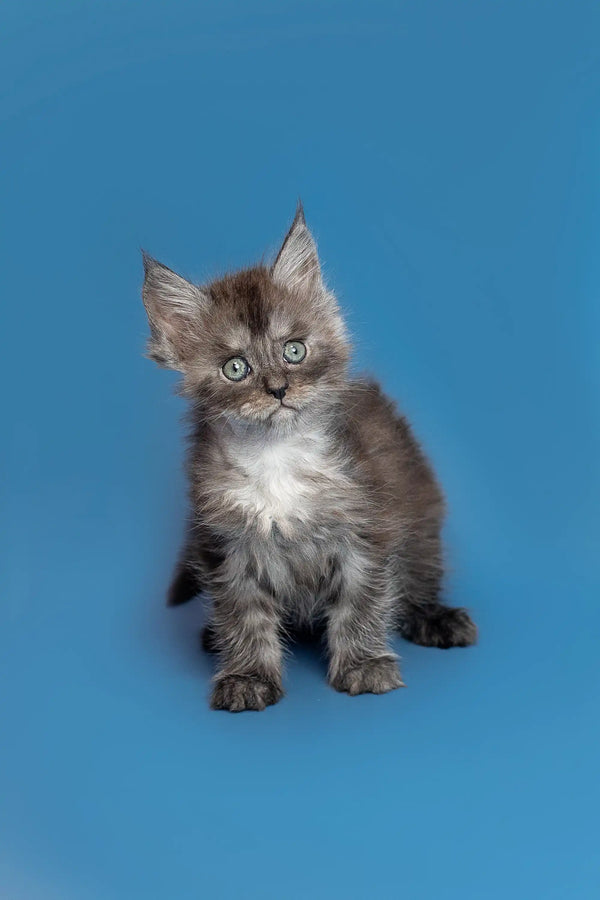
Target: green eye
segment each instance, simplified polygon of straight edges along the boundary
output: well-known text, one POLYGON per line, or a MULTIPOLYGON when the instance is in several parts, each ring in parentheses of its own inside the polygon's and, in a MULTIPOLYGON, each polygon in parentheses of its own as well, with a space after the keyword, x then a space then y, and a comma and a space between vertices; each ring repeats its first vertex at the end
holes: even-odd
POLYGON ((286 342, 284 346, 283 353, 284 358, 287 362, 295 364, 302 362, 306 356, 307 352, 307 349, 305 345, 302 341, 295 340, 286 342))
POLYGON ((242 357, 233 357, 226 362, 222 367, 222 371, 226 378, 232 381, 238 382, 246 378, 250 371, 250 367, 247 361, 242 357))

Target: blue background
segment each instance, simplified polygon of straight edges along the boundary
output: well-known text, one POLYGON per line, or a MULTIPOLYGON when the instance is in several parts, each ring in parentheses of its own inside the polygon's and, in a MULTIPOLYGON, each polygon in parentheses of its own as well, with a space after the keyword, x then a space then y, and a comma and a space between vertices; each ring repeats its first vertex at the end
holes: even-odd
POLYGON ((599 456, 600 7, 594 2, 280 2, 5 2, 0 17, 2 439, 0 893, 11 900, 286 898, 589 898, 598 896, 599 456), (162 603, 183 528, 185 503, 179 399, 172 394, 175 378, 142 358, 147 325, 140 299, 141 247, 192 278, 201 279, 275 251, 301 194, 330 279, 343 301, 356 340, 358 365, 376 372, 413 421, 441 476, 448 496, 449 601, 470 606, 482 632, 478 648, 446 653, 396 641, 408 688, 387 696, 348 698, 326 687, 323 663, 306 647, 289 660, 286 700, 261 715, 212 714, 206 704, 212 661, 199 652, 200 603, 169 612, 162 603))

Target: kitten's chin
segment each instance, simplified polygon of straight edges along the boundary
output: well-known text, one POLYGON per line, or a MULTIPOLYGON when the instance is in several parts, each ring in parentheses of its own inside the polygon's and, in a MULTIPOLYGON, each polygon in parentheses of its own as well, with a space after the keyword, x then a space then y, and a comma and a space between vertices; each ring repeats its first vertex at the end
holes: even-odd
POLYGON ((251 417, 253 421, 266 427, 275 427, 285 423, 293 422, 297 418, 300 413, 300 408, 294 404, 283 402, 279 402, 276 406, 262 410, 256 415, 251 417))
POLYGON ((279 434, 289 433, 296 428, 301 417, 301 411, 295 407, 284 405, 280 405, 274 409, 265 411, 261 414, 248 415, 240 414, 228 414, 226 418, 235 431, 250 433, 279 434))
POLYGON ((292 431, 296 426, 299 418, 300 412, 297 408, 281 404, 269 417, 265 423, 267 427, 276 432, 283 433, 292 431))

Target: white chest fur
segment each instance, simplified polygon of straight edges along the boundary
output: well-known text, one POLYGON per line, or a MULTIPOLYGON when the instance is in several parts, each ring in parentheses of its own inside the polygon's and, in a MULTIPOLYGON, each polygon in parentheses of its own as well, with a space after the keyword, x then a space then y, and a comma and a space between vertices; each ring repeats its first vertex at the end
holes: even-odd
POLYGON ((229 483, 225 490, 224 502, 243 512, 248 522, 267 535, 275 524, 283 534, 292 535, 299 523, 309 521, 319 502, 327 502, 323 494, 328 482, 332 484, 340 478, 339 466, 335 459, 326 436, 319 432, 268 437, 258 436, 238 442, 234 440, 225 449, 231 465, 229 483))

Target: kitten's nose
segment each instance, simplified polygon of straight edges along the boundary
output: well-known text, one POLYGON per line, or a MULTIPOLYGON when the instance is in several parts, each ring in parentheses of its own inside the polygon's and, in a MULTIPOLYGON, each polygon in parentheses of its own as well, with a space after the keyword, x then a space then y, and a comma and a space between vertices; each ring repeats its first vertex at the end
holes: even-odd
POLYGON ((277 400, 282 401, 284 397, 289 386, 289 384, 287 381, 282 385, 278 387, 274 387, 267 381, 265 385, 267 393, 268 393, 275 397, 277 400))

